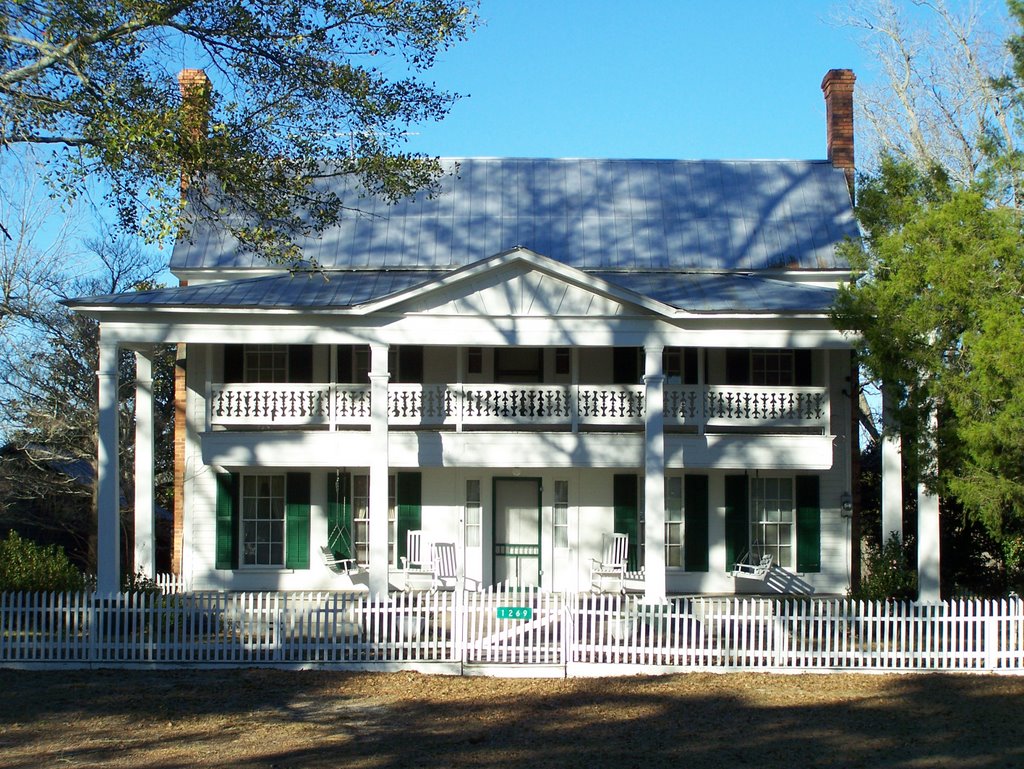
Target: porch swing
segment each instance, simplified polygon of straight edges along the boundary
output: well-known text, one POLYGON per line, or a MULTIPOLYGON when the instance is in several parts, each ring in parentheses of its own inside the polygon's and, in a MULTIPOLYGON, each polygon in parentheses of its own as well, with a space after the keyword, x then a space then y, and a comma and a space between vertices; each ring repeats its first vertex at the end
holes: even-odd
POLYGON ((756 553, 761 549, 758 543, 753 542, 748 550, 734 563, 729 576, 733 578, 741 578, 761 581, 765 581, 772 568, 773 558, 772 553, 763 553, 759 558, 756 553))
POLYGON ((336 551, 352 553, 351 541, 347 531, 336 523, 328 534, 328 543, 333 544, 334 550, 329 546, 321 546, 320 550, 324 564, 335 574, 352 576, 360 571, 357 559, 336 556, 336 551))

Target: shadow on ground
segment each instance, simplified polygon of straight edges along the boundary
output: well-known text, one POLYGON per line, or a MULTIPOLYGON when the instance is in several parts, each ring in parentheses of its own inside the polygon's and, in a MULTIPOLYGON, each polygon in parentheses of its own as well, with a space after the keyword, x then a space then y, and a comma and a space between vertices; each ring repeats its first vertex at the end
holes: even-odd
POLYGON ((67 766, 324 767, 635 767, 962 767, 1024 767, 1024 678, 958 675, 842 675, 692 674, 662 677, 555 680, 474 679, 415 675, 235 670, 231 671, 61 672, 0 671, 0 765, 7 767, 67 766))

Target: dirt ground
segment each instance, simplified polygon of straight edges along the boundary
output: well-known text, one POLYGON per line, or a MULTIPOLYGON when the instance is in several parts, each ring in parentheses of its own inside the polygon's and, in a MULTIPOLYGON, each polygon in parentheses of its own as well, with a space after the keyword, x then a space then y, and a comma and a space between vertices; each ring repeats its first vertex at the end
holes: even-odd
POLYGON ((1024 767, 1024 677, 949 675, 846 675, 686 674, 663 677, 550 680, 443 677, 408 673, 369 674, 251 670, 40 672, 1 670, 0 675, 0 767, 377 767, 669 767, 785 768, 812 767, 1024 767))

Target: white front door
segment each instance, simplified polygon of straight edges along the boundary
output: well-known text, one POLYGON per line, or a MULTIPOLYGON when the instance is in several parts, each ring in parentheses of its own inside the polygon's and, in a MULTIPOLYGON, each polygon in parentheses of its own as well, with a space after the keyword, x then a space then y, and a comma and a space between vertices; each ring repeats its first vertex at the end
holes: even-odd
POLYGON ((540 557, 541 553, 540 532, 541 482, 539 478, 496 478, 494 482, 493 572, 495 584, 507 581, 510 585, 516 587, 541 585, 540 557))

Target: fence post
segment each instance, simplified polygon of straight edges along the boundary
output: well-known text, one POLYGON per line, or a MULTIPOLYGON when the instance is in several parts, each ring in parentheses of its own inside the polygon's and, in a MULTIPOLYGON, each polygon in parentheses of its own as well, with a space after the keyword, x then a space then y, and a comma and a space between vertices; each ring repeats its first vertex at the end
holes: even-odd
POLYGON ((568 666, 571 661, 574 647, 575 631, 574 611, 568 599, 569 594, 561 593, 559 595, 562 601, 562 658, 564 670, 568 671, 568 666))
POLYGON ((90 594, 88 610, 84 613, 85 623, 85 631, 87 635, 86 656, 86 661, 91 663, 98 661, 98 628, 100 624, 98 615, 99 593, 100 592, 96 591, 90 594))
MULTIPOLYGON (((998 668, 998 655, 999 639, 998 620, 994 615, 996 605, 1005 610, 1005 602, 988 600, 980 605, 985 615, 983 640, 984 648, 984 663, 985 669, 991 671, 998 668)), ((999 614, 1005 614, 1001 610, 999 614)))

